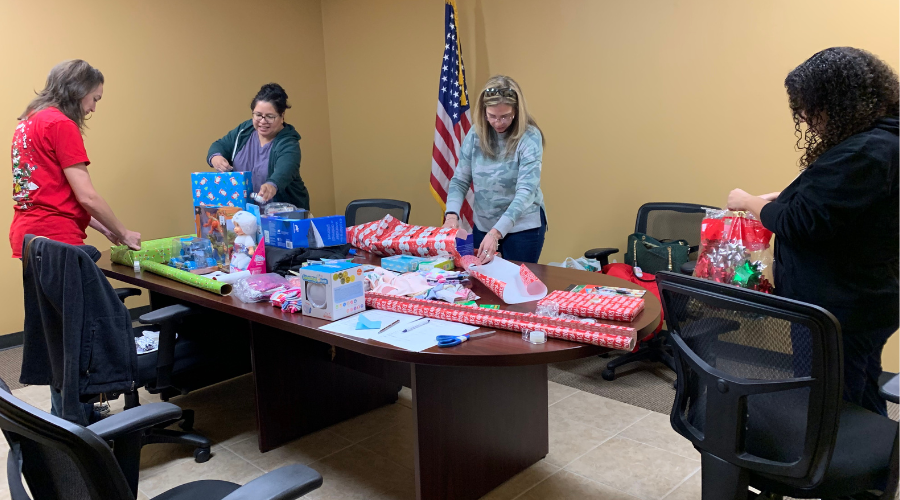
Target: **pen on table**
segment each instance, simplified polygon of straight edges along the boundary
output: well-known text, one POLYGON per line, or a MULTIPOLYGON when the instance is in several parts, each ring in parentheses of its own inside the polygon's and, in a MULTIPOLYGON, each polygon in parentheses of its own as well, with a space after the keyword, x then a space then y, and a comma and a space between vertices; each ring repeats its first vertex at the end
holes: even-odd
POLYGON ((399 320, 394 321, 394 322, 383 328, 378 332, 379 334, 396 325, 401 321, 399 320))
POLYGON ((407 328, 402 331, 402 333, 405 333, 413 330, 430 322, 430 319, 429 319, 414 326, 407 328))

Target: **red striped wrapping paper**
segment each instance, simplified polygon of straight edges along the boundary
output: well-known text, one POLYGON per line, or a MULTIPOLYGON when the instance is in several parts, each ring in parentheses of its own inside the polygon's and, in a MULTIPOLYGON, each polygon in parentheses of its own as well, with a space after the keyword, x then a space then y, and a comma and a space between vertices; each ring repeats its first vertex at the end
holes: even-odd
POLYGON ((642 298, 617 295, 613 296, 570 292, 557 290, 538 301, 538 305, 549 303, 558 303, 560 313, 565 313, 583 317, 589 317, 627 322, 632 322, 644 308, 644 302, 642 298))
POLYGON ((372 308, 480 326, 521 332, 535 330, 544 331, 550 337, 629 351, 633 349, 637 333, 634 328, 600 323, 586 323, 578 321, 540 316, 535 314, 503 310, 480 309, 453 304, 368 292, 366 292, 366 305, 372 308))
POLYGON ((388 215, 381 220, 347 228, 347 238, 349 243, 355 247, 372 253, 379 256, 408 255, 423 257, 438 256, 452 258, 458 265, 460 256, 456 248, 456 237, 458 230, 454 229, 412 225, 404 223, 388 215))

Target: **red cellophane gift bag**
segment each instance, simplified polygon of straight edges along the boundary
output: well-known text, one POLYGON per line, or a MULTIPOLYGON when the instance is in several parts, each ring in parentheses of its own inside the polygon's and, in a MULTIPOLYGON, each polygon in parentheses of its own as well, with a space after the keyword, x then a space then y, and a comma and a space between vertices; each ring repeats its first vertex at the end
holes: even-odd
POLYGON ((748 212, 733 212, 725 210, 707 209, 707 215, 701 226, 701 241, 697 263, 693 276, 769 293, 773 291, 771 268, 774 258, 771 243, 773 233, 764 227, 761 222, 748 212))

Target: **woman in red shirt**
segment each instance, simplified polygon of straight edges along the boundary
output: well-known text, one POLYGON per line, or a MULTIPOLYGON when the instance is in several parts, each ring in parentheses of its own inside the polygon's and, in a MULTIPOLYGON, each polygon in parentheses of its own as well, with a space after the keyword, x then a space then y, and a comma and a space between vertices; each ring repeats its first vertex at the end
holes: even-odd
POLYGON ((103 234, 114 244, 124 244, 135 250, 140 249, 140 233, 128 230, 93 186, 87 168, 90 163, 86 153, 82 136, 87 114, 95 111, 97 102, 102 96, 104 79, 102 73, 82 60, 71 60, 59 64, 51 70, 44 89, 34 98, 20 118, 13 137, 12 156, 14 215, 9 234, 14 258, 20 258, 24 234, 44 236, 67 244, 82 245, 86 236, 85 230, 89 225, 103 234))

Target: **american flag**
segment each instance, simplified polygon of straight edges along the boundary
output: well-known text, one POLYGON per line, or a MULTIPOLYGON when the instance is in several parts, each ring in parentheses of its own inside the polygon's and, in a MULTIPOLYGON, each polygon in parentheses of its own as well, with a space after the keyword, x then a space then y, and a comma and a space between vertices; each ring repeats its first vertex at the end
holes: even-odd
MULTIPOLYGON (((445 0, 445 48, 443 53, 435 127, 431 175, 430 179, 431 191, 442 207, 446 208, 447 192, 450 181, 457 166, 462 143, 471 126, 471 116, 465 80, 465 72, 462 58, 460 41, 458 37, 456 7, 455 0, 445 0)), ((460 213, 460 223, 466 229, 471 231, 474 199, 474 193, 470 185, 460 213)))

